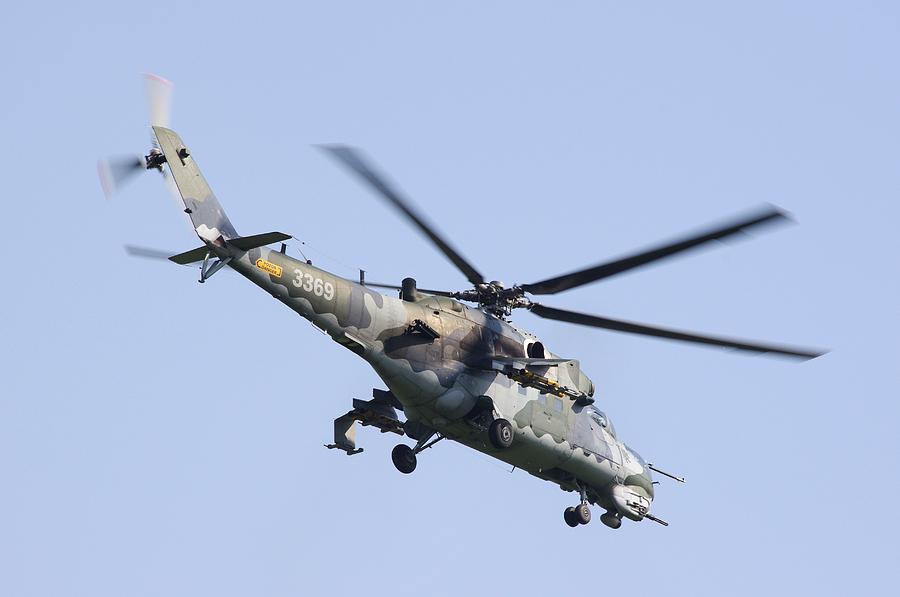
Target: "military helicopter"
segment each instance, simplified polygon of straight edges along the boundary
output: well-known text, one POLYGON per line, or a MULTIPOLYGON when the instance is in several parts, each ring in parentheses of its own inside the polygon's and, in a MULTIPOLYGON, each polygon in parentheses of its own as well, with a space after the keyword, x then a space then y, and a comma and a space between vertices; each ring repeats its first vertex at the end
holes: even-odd
MULTIPOLYGON (((410 438, 414 445, 398 444, 390 454, 396 469, 408 475, 416 469, 418 455, 443 439, 453 440, 578 494, 578 503, 564 510, 564 521, 573 528, 591 521, 591 503, 605 510, 600 519, 607 527, 620 528, 623 518, 669 524, 650 512, 654 491, 653 471, 681 482, 685 480, 651 465, 619 439, 611 419, 594 404, 594 382, 582 371, 579 361, 552 353, 535 335, 513 324, 509 318, 518 308, 543 318, 603 329, 799 359, 820 357, 821 351, 697 334, 561 309, 536 302, 530 297, 560 293, 753 229, 759 229, 787 217, 774 206, 628 256, 537 282, 509 286, 487 279, 445 239, 355 148, 339 145, 321 146, 323 151, 356 176, 409 221, 466 277, 471 287, 456 291, 417 288, 416 279, 406 278, 398 285, 366 282, 362 271, 359 280, 346 279, 288 255, 285 242, 293 237, 280 231, 244 236, 236 231, 181 137, 165 125, 171 85, 161 78, 148 77, 153 147, 144 158, 100 162, 101 179, 107 192, 143 169, 168 172, 202 246, 167 258, 179 265, 200 264, 199 282, 204 283, 224 267, 236 271, 331 337, 338 344, 367 361, 387 387, 373 390, 371 401, 353 400, 352 409, 334 420, 334 441, 326 446, 353 455, 364 451, 356 445, 356 423, 410 438), (397 291, 397 296, 384 295, 373 288, 397 291)), ((129 247, 132 255, 159 257, 158 251, 129 247)))

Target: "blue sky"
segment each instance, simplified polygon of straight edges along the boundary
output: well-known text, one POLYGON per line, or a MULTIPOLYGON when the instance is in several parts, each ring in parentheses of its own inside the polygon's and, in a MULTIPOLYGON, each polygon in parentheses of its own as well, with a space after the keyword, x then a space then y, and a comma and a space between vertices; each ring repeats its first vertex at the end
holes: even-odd
POLYGON ((12 596, 412 594, 607 592, 686 595, 845 594, 889 590, 898 553, 898 356, 898 138, 898 9, 889 2, 421 3, 162 4, 89 3, 41 6, 19 3, 5 8, 0 31, 6 247, 0 417, 0 594, 12 596), (363 363, 237 276, 220 275, 201 287, 191 269, 127 258, 122 244, 142 244, 180 252, 198 244, 158 178, 147 174, 110 202, 103 197, 94 171, 97 157, 148 149, 141 73, 150 71, 175 81, 174 127, 182 134, 239 231, 248 234, 281 229, 303 239, 314 262, 339 274, 395 282, 411 274, 425 287, 463 288, 464 280, 440 254, 311 145, 338 141, 362 147, 488 277, 522 283, 569 271, 769 202, 791 211, 800 223, 555 297, 556 306, 702 331, 826 347, 834 352, 804 365, 591 330, 517 314, 516 322, 538 333, 555 353, 581 359, 621 437, 648 459, 688 478, 684 487, 662 480, 653 510, 673 524, 567 528, 561 517, 573 496, 462 447, 443 443, 424 454, 414 475, 402 476, 389 463, 393 439, 362 430, 364 454, 348 458, 325 448, 334 418, 381 383, 363 363))

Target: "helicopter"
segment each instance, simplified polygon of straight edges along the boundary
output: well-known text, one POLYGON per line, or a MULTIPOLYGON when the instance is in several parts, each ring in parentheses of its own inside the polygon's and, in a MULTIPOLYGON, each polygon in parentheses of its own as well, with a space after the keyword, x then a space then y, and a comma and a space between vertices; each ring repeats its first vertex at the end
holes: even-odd
POLYGON ((788 214, 773 206, 627 256, 536 282, 509 286, 487 279, 355 148, 330 144, 319 148, 355 176, 417 228, 465 277, 471 286, 461 290, 420 289, 410 276, 397 285, 367 282, 361 270, 359 280, 347 279, 286 254, 289 234, 274 232, 245 236, 236 231, 181 137, 167 125, 171 84, 157 76, 146 77, 151 106, 152 149, 143 157, 103 161, 98 166, 104 189, 109 195, 135 172, 155 169, 171 179, 202 246, 176 255, 135 247, 126 247, 134 256, 163 257, 179 265, 199 265, 201 284, 226 267, 237 272, 368 363, 387 387, 373 389, 371 400, 353 399, 352 409, 334 420, 334 441, 326 446, 355 456, 364 450, 356 442, 357 424, 410 439, 412 444, 400 443, 390 453, 395 469, 407 475, 415 471, 419 454, 445 439, 457 442, 577 494, 577 503, 565 509, 562 518, 571 528, 591 522, 591 504, 602 508, 601 522, 612 529, 621 527, 623 519, 669 523, 650 512, 654 496, 653 472, 684 483, 684 479, 650 464, 619 438, 610 417, 595 404, 595 386, 576 360, 551 352, 536 335, 512 323, 512 312, 521 309, 546 319, 640 335, 804 360, 821 356, 824 351, 699 334, 561 309, 538 302, 531 297, 561 293, 754 229, 760 229, 786 219, 788 214), (396 291, 388 296, 374 289, 396 291))

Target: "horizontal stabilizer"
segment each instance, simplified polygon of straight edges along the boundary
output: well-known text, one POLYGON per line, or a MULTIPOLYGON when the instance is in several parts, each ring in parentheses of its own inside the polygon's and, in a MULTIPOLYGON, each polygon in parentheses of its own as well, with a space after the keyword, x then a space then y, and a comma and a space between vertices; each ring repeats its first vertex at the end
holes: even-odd
MULTIPOLYGON (((270 232, 261 234, 231 239, 226 242, 229 246, 240 251, 247 251, 277 242, 283 241, 292 238, 291 236, 280 232, 270 232)), ((207 246, 203 246, 167 258, 180 266, 198 262, 203 261, 210 250, 207 246)))
POLYGON ((293 236, 280 232, 270 232, 266 233, 229 239, 227 242, 228 245, 242 251, 247 251, 278 242, 289 240, 293 236))
POLYGON ((203 246, 172 256, 168 257, 169 260, 180 265, 187 265, 198 262, 203 261, 210 250, 207 246, 203 246))

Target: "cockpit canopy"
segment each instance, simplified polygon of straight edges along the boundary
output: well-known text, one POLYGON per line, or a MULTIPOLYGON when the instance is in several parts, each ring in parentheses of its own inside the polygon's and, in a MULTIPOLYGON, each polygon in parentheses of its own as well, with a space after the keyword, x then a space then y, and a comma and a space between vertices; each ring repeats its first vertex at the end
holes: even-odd
POLYGON ((605 429, 616 439, 616 432, 614 426, 611 421, 604 412, 600 411, 596 406, 591 405, 587 408, 593 421, 597 423, 600 427, 605 429))

